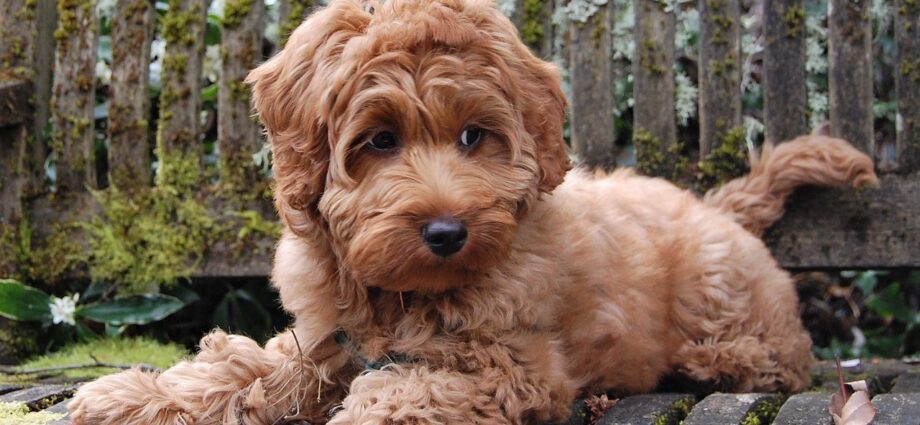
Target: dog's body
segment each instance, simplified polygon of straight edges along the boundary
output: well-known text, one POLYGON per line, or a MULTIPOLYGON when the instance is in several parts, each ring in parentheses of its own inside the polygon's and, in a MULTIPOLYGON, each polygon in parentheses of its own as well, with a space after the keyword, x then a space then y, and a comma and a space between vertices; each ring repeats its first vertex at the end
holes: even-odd
POLYGON ((875 182, 871 160, 841 140, 811 136, 767 149, 753 161, 751 175, 728 183, 703 201, 663 180, 636 176, 627 170, 600 177, 570 171, 561 132, 565 105, 554 69, 531 55, 517 38, 512 26, 492 5, 474 0, 392 0, 371 6, 352 0, 338 0, 306 21, 280 54, 251 74, 256 106, 273 144, 277 207, 287 229, 277 249, 273 278, 286 310, 296 318, 295 326, 260 348, 251 340, 216 332, 204 338, 199 356, 157 375, 133 371, 104 378, 81 389, 70 406, 75 424, 277 423, 298 418, 324 423, 330 407, 341 402, 329 424, 519 424, 565 418, 578 391, 614 390, 622 394, 649 391, 671 371, 743 391, 800 390, 808 386, 811 342, 798 320, 796 295, 789 275, 780 269, 756 234, 780 217, 786 197, 801 184, 856 185, 875 182), (361 361, 389 358, 395 361, 379 370, 362 370, 361 361))

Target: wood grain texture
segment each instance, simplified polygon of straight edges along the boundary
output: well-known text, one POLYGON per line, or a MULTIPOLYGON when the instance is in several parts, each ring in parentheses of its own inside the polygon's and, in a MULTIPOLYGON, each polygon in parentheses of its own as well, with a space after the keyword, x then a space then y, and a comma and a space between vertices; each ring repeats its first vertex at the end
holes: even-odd
POLYGON ((895 32, 897 55, 897 64, 895 68, 895 75, 897 106, 897 166, 900 173, 910 173, 920 170, 920 3, 916 0, 896 0, 895 32))
POLYGON ((222 187, 225 191, 240 193, 252 192, 261 178, 251 156, 261 148, 260 128, 251 114, 249 87, 243 82, 247 73, 256 66, 261 57, 262 29, 265 4, 261 1, 234 0, 228 3, 228 11, 233 10, 232 14, 226 12, 221 33, 222 64, 218 98, 218 142, 220 154, 219 170, 222 187))
POLYGON ((633 64, 634 86, 634 122, 633 131, 638 167, 644 174, 666 177, 672 177, 677 159, 677 153, 674 149, 677 143, 676 115, 674 107, 675 101, 675 84, 673 66, 675 58, 675 46, 674 42, 676 18, 674 12, 664 11, 664 4, 656 0, 637 0, 635 4, 636 22, 634 31, 636 43, 635 60, 633 64))
POLYGON ((113 56, 108 127, 109 145, 108 153, 110 184, 120 189, 131 191, 148 186, 150 181, 149 128, 149 98, 147 89, 151 46, 156 15, 150 0, 118 0, 113 18, 112 36, 113 56))
POLYGON ((572 97, 571 102, 571 139, 574 152, 582 163, 588 166, 613 167, 616 155, 613 109, 613 97, 611 64, 609 59, 612 52, 609 18, 610 3, 601 7, 584 22, 570 22, 570 51, 571 57, 570 68, 572 97))
POLYGON ((880 188, 862 191, 815 188, 800 189, 790 198, 785 216, 765 234, 764 238, 782 267, 794 269, 815 269, 916 267, 920 262, 920 225, 916 212, 920 206, 920 180, 908 176, 882 175, 880 188))
POLYGON ((699 63, 700 81, 699 93, 700 111, 700 158, 704 157, 717 148, 729 132, 741 125, 741 109, 740 80, 741 76, 740 23, 739 0, 699 0, 700 18, 700 59, 699 63))
POLYGON ((157 155, 161 165, 157 175, 158 184, 176 180, 181 175, 185 178, 194 178, 199 171, 202 151, 200 139, 201 81, 205 26, 208 0, 169 0, 169 10, 164 18, 163 31, 166 44, 161 77, 162 87, 159 103, 159 124, 157 138, 157 155))
POLYGON ((93 152, 94 135, 95 73, 97 33, 93 1, 58 0, 58 26, 54 34, 57 44, 55 57, 52 111, 52 150, 56 159, 56 185, 58 193, 74 193, 85 192, 96 186, 96 176, 93 152))
POLYGON ((792 139, 808 132, 806 72, 806 18, 803 0, 765 0, 764 34, 765 38, 763 63, 764 69, 763 91, 764 95, 764 119, 766 140, 776 143, 792 139))
POLYGON ((829 104, 832 135, 846 139, 863 151, 874 157, 875 147, 873 128, 873 91, 871 55, 872 28, 869 14, 870 0, 829 0, 829 26, 828 31, 829 53, 829 104))

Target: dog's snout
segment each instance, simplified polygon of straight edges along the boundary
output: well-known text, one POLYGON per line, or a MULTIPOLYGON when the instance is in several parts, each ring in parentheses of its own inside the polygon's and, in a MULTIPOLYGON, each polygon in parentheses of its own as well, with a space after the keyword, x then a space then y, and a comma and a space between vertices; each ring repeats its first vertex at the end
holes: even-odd
POLYGON ((437 218, 426 223, 421 230, 422 237, 432 252, 441 257, 447 257, 461 250, 466 241, 468 233, 465 225, 455 218, 437 218))

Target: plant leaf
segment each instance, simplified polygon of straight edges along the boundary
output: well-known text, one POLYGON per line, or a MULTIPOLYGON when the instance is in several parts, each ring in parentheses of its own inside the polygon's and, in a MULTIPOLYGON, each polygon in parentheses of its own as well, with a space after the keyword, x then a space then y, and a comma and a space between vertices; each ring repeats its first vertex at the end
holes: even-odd
POLYGON ((49 305, 50 301, 49 295, 37 289, 22 284, 14 280, 0 279, 0 316, 13 320, 50 322, 52 317, 49 305))
POLYGON ((101 302, 78 309, 77 315, 84 318, 114 326, 119 326, 128 324, 141 325, 160 320, 181 309, 185 304, 177 298, 161 294, 146 294, 123 297, 118 297, 110 301, 101 302))

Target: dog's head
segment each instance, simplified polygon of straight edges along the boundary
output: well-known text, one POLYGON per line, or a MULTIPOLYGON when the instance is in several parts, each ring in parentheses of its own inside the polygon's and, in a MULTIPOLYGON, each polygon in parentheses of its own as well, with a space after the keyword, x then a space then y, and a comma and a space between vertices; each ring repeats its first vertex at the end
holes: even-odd
POLYGON ((338 259, 340 268, 359 282, 388 290, 437 291, 461 285, 506 258, 518 221, 541 192, 549 193, 561 182, 570 166, 563 138, 565 103, 555 67, 536 58, 519 39, 513 26, 488 0, 390 0, 382 1, 337 0, 308 18, 290 37, 282 52, 249 74, 255 107, 272 143, 278 212, 290 230, 303 237, 325 237, 338 259))

